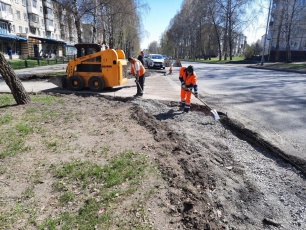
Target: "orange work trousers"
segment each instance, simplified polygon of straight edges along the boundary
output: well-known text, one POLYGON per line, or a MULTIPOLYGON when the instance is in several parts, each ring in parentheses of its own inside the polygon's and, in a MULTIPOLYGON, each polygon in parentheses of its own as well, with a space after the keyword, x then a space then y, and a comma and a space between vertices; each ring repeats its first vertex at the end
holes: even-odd
POLYGON ((188 106, 190 106, 191 102, 191 96, 192 92, 191 91, 187 91, 181 88, 181 102, 186 102, 184 103, 188 106))

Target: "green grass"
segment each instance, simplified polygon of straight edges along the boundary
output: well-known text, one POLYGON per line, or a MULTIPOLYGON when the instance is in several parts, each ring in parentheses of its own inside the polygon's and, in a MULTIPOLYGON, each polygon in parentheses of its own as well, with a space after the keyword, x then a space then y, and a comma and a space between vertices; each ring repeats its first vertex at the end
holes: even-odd
POLYGON ((61 100, 61 98, 59 97, 47 95, 32 95, 30 96, 32 101, 34 102, 38 102, 46 104, 51 104, 49 105, 59 103, 61 100))
MULTIPOLYGON (((29 147, 25 146, 25 137, 32 134, 36 131, 37 132, 42 132, 41 125, 38 121, 42 122, 56 116, 60 115, 60 111, 53 110, 50 106, 50 110, 46 110, 42 111, 34 107, 30 108, 26 108, 25 113, 22 117, 20 122, 15 119, 13 114, 9 114, 1 111, 0 116, 0 147, 0 158, 6 158, 4 157, 14 156, 18 153, 24 152, 30 149, 29 147)), ((45 95, 31 95, 31 101, 43 104, 50 105, 61 102, 61 98, 53 96, 45 95)), ((8 94, 0 94, 0 106, 11 105, 14 101, 12 95, 8 94)), ((57 148, 57 143, 48 142, 48 147, 53 148, 57 148)))
POLYGON ((223 57, 221 61, 220 62, 219 58, 211 58, 211 60, 198 59, 194 60, 190 59, 182 59, 185 61, 189 61, 193 62, 191 61, 206 63, 212 63, 219 64, 226 63, 234 61, 239 61, 244 60, 244 57, 233 57, 231 61, 230 59, 229 58, 228 56, 227 60, 223 60, 223 57))
MULTIPOLYGON (((53 96, 49 95, 30 95, 31 100, 34 102, 38 102, 46 104, 49 104, 62 103, 62 101, 60 97, 53 96)), ((12 94, 0 94, 0 107, 16 104, 15 100, 12 94)), ((35 108, 31 108, 32 110, 35 108)))
MULTIPOLYGON (((65 143, 71 142, 71 138, 77 139, 79 134, 69 130, 65 138, 53 133, 51 138, 48 132, 54 132, 52 127, 53 121, 73 122, 84 114, 69 110, 62 112, 57 109, 58 103, 64 103, 64 99, 56 96, 42 95, 30 95, 32 102, 27 105, 19 107, 4 106, 15 102, 11 95, 1 94, 0 101, 3 106, 0 110, 0 160, 9 157, 27 157, 25 153, 30 152, 30 147, 41 151, 41 163, 33 160, 33 171, 27 175, 27 185, 23 187, 20 194, 16 199, 16 205, 11 202, 5 203, 5 199, 1 204, 0 221, 0 229, 9 229, 20 225, 22 229, 96 229, 109 229, 117 225, 119 229, 125 229, 129 226, 134 229, 151 229, 148 223, 145 209, 139 212, 139 217, 130 208, 137 209, 143 207, 147 199, 154 191, 146 192, 142 190, 142 184, 152 172, 150 163, 146 155, 127 150, 120 153, 114 153, 111 147, 107 145, 92 149, 77 150, 84 153, 88 150, 94 154, 90 160, 82 160, 66 157, 64 162, 54 160, 52 164, 44 159, 44 155, 53 153, 66 154, 72 151, 65 143), (40 186, 47 187, 46 178, 53 182, 48 191, 52 196, 52 202, 57 208, 57 212, 50 214, 41 210, 37 203, 37 196, 41 193, 40 186), (132 202, 136 205, 131 207, 128 202, 132 202), (140 198, 135 201, 135 196, 140 198), (104 159, 99 161, 99 157, 104 159)), ((3 165, 0 169, 0 175, 7 175, 11 169, 3 165)), ((10 174, 13 178, 16 174, 10 174)))
POLYGON ((66 202, 72 201, 74 200, 74 196, 73 192, 69 191, 71 192, 66 192, 61 195, 59 199, 60 202, 62 206, 64 206, 68 203, 66 202))
POLYGON ((16 125, 16 135, 23 137, 24 137, 29 134, 33 133, 34 131, 33 126, 32 128, 29 124, 25 123, 20 123, 16 125))
POLYGON ((10 94, 0 94, 0 107, 3 106, 5 106, 15 104, 15 101, 12 95, 10 94))
POLYGON ((33 128, 27 124, 23 123, 18 123, 16 126, 7 128, 8 129, 1 129, 0 132, 0 145, 3 146, 1 151, 1 148, 0 151, 0 159, 3 158, 16 155, 17 153, 21 153, 26 151, 30 149, 30 148, 24 145, 24 137, 29 134, 33 132, 33 128))
POLYGON ((41 66, 53 65, 57 64, 61 64, 64 62, 58 62, 55 60, 36 60, 26 59, 28 60, 10 60, 9 62, 12 68, 15 69, 31 68, 41 66))
POLYGON ((34 197, 35 193, 34 194, 34 189, 32 187, 28 187, 24 190, 26 191, 23 191, 22 195, 24 199, 29 199, 33 197, 34 197))
MULTIPOLYGON (((73 192, 77 187, 84 193, 93 193, 89 191, 96 191, 96 195, 84 202, 76 212, 66 212, 54 217, 47 217, 40 226, 40 229, 94 229, 96 225, 100 229, 106 229, 110 227, 115 223, 119 226, 124 227, 124 218, 120 217, 116 216, 115 211, 116 207, 120 207, 121 202, 127 197, 134 193, 137 189, 145 175, 146 170, 148 170, 149 166, 147 159, 144 155, 134 153, 131 151, 125 151, 110 160, 108 164, 102 166, 89 161, 81 161, 75 160, 51 167, 51 171, 53 175, 57 179, 52 186, 54 190, 60 193, 58 200, 59 204, 66 207, 68 203, 73 203, 77 196, 73 192), (122 218, 122 222, 117 219, 122 218), (122 187, 123 183, 126 185, 122 187)), ((128 220, 133 222, 134 229, 150 229, 150 226, 144 226, 139 222, 138 218, 132 218, 128 220)), ((145 212, 141 214, 145 216, 145 212)))
POLYGON ((10 229, 11 223, 18 221, 18 219, 24 215, 26 208, 22 205, 18 203, 13 207, 11 209, 7 210, 4 212, 0 212, 0 229, 10 229))
POLYGON ((11 122, 13 120, 13 116, 10 114, 1 114, 0 117, 0 125, 6 124, 11 122))
POLYGON ((132 159, 136 155, 132 152, 129 151, 122 153, 117 157, 111 160, 109 164, 102 167, 87 161, 83 162, 75 161, 64 164, 62 167, 58 167, 53 169, 54 176, 58 178, 63 178, 68 177, 79 184, 84 188, 88 187, 93 179, 99 183, 104 183, 104 187, 108 188, 122 183, 129 180, 134 180, 139 177, 143 175, 145 165, 142 161, 146 159, 132 159))

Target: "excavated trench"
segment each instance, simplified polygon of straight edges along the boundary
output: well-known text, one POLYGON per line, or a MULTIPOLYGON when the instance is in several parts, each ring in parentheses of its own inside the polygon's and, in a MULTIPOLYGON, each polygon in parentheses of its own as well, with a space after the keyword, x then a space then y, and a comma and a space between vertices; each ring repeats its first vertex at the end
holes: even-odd
MULTIPOLYGON (((217 112, 220 118, 219 120, 222 125, 236 136, 241 139, 248 142, 253 146, 259 147, 263 150, 272 154, 291 164, 298 169, 306 176, 306 163, 303 159, 293 156, 287 154, 276 146, 269 142, 269 140, 264 139, 260 134, 251 130, 246 128, 243 124, 236 120, 230 118, 224 113, 218 110, 217 112)), ((191 111, 198 111, 203 112, 207 116, 212 116, 210 109, 203 105, 196 104, 192 106, 191 111)), ((169 101, 159 101, 170 107, 177 107, 177 102, 169 101)), ((126 102, 131 99, 119 99, 126 102)))

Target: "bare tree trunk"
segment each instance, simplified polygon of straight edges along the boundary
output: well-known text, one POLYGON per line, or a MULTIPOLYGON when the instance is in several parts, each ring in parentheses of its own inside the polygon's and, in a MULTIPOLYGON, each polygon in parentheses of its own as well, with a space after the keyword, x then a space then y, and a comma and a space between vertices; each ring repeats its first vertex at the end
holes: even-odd
POLYGON ((94 43, 97 43, 97 11, 98 7, 97 0, 94 1, 95 6, 93 14, 93 30, 92 41, 90 42, 94 43))
POLYGON ((276 61, 278 62, 280 57, 278 56, 280 56, 280 52, 279 48, 280 44, 281 28, 282 24, 281 23, 279 27, 278 27, 276 40, 276 44, 275 51, 276 51, 275 60, 276 61))
POLYGON ((227 6, 225 14, 225 23, 223 39, 224 39, 223 46, 224 61, 225 60, 227 60, 228 52, 228 39, 229 39, 228 35, 229 27, 228 29, 229 25, 229 9, 230 11, 229 7, 228 2, 227 0, 227 6))
MULTIPOLYGON (((279 61, 280 55, 280 41, 281 33, 284 21, 285 8, 283 6, 283 8, 280 14, 277 15, 278 19, 277 20, 279 24, 278 26, 277 24, 277 30, 276 43, 275 50, 276 52, 275 57, 275 61, 279 61)), ((273 23, 276 23, 276 19, 275 22, 273 23)))
POLYGON ((30 102, 30 98, 26 91, 25 90, 19 78, 18 79, 14 71, 6 60, 2 53, 0 53, 0 73, 8 86, 10 89, 16 102, 18 105, 22 104, 26 104, 30 102))
POLYGON ((210 16, 212 20, 213 24, 213 29, 214 29, 217 40, 218 50, 219 61, 223 60, 222 59, 222 53, 221 40, 221 36, 219 32, 217 23, 215 18, 215 14, 213 9, 209 4, 209 10, 210 16))
POLYGON ((229 10, 228 17, 228 40, 229 54, 230 60, 232 60, 233 54, 233 39, 232 35, 233 29, 233 17, 232 6, 232 2, 233 1, 229 0, 228 5, 229 10))

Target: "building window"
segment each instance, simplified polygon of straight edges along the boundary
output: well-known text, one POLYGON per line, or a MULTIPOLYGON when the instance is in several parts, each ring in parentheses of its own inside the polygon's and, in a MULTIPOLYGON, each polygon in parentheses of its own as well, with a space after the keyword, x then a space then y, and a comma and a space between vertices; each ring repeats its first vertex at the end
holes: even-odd
POLYGON ((1 9, 0 7, 1 11, 6 12, 12 13, 12 10, 11 5, 1 2, 0 3, 1 9))
POLYGON ((35 35, 36 33, 36 28, 32 27, 30 27, 30 32, 35 35))
POLYGON ((37 29, 37 32, 40 37, 41 35, 41 33, 39 29, 37 29))
POLYGON ((28 0, 22 0, 22 5, 25 6, 26 6, 26 1, 28 0))
POLYGON ((24 13, 24 21, 28 21, 28 18, 27 13, 24 13))
POLYGON ((30 19, 32 22, 39 23, 39 16, 35 14, 30 14, 30 19))
POLYGON ((0 34, 7 34, 8 32, 8 23, 2 22, 0 20, 0 34))
POLYGON ((19 4, 19 0, 15 0, 15 3, 19 4))
POLYGON ((19 33, 22 33, 22 26, 19 26, 19 33))
POLYGON ((12 25, 11 28, 11 32, 15 32, 15 25, 12 25))
POLYGON ((32 3, 34 8, 37 8, 37 0, 33 0, 33 2, 32 3))
POLYGON ((17 11, 17 17, 20 21, 21 18, 20 11, 17 11))
POLYGON ((52 9, 48 8, 46 8, 45 11, 46 14, 53 15, 53 13, 52 9))
POLYGON ((46 20, 46 25, 49 26, 53 26, 53 20, 47 19, 46 20))
POLYGON ((28 33, 29 31, 27 27, 25 27, 25 32, 28 33))

